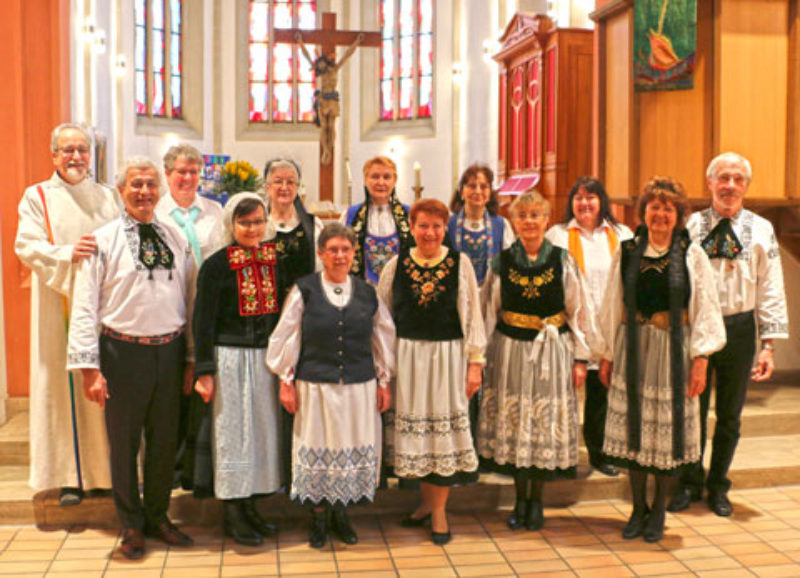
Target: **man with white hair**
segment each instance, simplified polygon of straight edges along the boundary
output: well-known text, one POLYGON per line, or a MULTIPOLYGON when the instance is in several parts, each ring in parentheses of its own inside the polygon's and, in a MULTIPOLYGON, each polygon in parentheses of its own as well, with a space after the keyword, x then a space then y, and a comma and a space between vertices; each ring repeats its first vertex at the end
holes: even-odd
POLYGON ((69 335, 68 368, 82 370, 85 395, 105 410, 111 453, 112 495, 123 530, 121 553, 131 560, 144 556, 144 535, 159 539, 172 546, 186 547, 193 542, 167 519, 178 434, 178 411, 185 375, 193 373, 187 323, 191 316, 196 275, 196 266, 191 247, 178 230, 155 216, 155 207, 159 197, 160 177, 156 165, 144 157, 134 157, 128 161, 117 177, 117 184, 126 209, 122 216, 95 231, 96 251, 83 262, 77 274, 69 335), (145 440, 143 501, 139 495, 137 455, 143 433, 145 440))
POLYGON ((113 190, 90 179, 91 135, 83 125, 67 123, 54 128, 51 138, 51 151, 55 171, 49 179, 26 188, 19 205, 19 221, 14 250, 20 260, 32 270, 29 409, 30 419, 30 485, 37 489, 61 487, 61 505, 76 505, 82 500, 84 490, 109 488, 108 444, 103 413, 98 407, 86 401, 81 394, 81 378, 79 374, 69 375, 66 369, 67 322, 75 272, 79 263, 94 252, 96 245, 92 231, 120 215, 118 196, 113 190))
POLYGON ((222 207, 219 203, 205 198, 197 194, 200 175, 203 164, 203 158, 197 149, 191 145, 183 144, 170 147, 163 158, 163 165, 169 192, 161 197, 156 207, 156 213, 161 220, 171 220, 179 227, 190 244, 198 266, 222 245, 222 207))
POLYGON ((770 378, 774 370, 773 339, 788 339, 788 322, 780 254, 774 231, 770 222, 743 208, 743 199, 752 179, 752 170, 749 161, 737 153, 728 152, 713 158, 706 173, 708 187, 712 195, 711 208, 692 214, 686 225, 692 240, 700 244, 710 258, 725 323, 727 343, 725 348, 709 357, 707 387, 700 397, 701 413, 701 448, 705 449, 706 433, 712 375, 716 375, 715 427, 709 472, 705 481, 702 460, 685 468, 680 478, 680 483, 668 509, 674 512, 688 509, 691 502, 702 499, 703 485, 708 490, 707 502, 710 509, 719 516, 730 516, 734 509, 727 496, 731 483, 727 476, 740 435, 741 415, 745 401, 748 381, 762 382, 770 378), (761 348, 756 356, 756 338, 760 339, 761 348))

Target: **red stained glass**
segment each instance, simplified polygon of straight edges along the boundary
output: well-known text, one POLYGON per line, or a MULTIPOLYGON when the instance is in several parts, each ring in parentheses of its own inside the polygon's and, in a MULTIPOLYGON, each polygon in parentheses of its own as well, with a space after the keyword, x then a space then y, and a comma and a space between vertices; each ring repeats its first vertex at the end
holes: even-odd
POLYGON ((276 83, 273 84, 272 94, 273 93, 272 99, 273 109, 272 120, 275 122, 291 122, 293 119, 293 89, 291 83, 276 83))

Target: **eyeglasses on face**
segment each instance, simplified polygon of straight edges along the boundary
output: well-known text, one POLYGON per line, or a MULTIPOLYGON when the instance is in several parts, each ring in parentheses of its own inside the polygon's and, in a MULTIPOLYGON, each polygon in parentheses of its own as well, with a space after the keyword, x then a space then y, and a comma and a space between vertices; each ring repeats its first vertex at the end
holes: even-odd
POLYGON ((72 157, 76 153, 82 156, 90 154, 90 148, 85 146, 81 147, 68 147, 57 149, 61 154, 66 157, 72 157))
POLYGON ((266 219, 256 219, 250 220, 242 219, 238 219, 234 221, 236 225, 245 228, 258 227, 262 226, 266 224, 266 219))

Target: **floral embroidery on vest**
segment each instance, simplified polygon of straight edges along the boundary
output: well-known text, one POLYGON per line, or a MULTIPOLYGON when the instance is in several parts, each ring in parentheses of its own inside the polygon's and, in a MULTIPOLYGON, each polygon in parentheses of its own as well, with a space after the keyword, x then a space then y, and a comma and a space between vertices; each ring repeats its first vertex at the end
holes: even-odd
POLYGON ((411 257, 407 256, 402 262, 407 274, 411 280, 411 290, 419 306, 424 306, 437 300, 439 295, 448 289, 441 281, 451 274, 455 262, 452 256, 447 256, 438 266, 428 269, 422 268, 416 265, 411 257))
POLYGON ((548 284, 554 280, 554 269, 551 267, 544 271, 539 275, 532 276, 524 275, 510 267, 508 276, 509 281, 524 288, 523 293, 524 298, 531 299, 540 297, 539 287, 548 284))
POLYGON ((255 251, 238 246, 228 247, 227 252, 228 259, 231 269, 236 271, 239 293, 239 314, 243 316, 253 316, 278 312, 278 305, 274 267, 277 259, 275 245, 270 243, 261 243, 255 251))

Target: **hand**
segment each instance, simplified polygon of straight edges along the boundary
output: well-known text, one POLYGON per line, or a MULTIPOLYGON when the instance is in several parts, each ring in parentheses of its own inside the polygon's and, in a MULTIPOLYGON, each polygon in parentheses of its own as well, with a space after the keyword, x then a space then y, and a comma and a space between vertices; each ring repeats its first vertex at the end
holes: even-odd
POLYGON ((761 349, 757 357, 756 363, 751 372, 752 381, 761 382, 766 381, 772 376, 774 369, 774 352, 769 349, 761 349))
POLYGON ((391 392, 388 386, 384 387, 378 386, 377 393, 377 406, 379 413, 383 413, 387 411, 391 406, 391 392))
POLYGON ((194 362, 187 362, 184 372, 182 390, 184 395, 190 395, 192 391, 192 388, 194 380, 194 362))
POLYGON ((102 410, 105 405, 105 400, 109 398, 106 380, 99 369, 89 368, 85 368, 81 370, 83 378, 83 387, 85 397, 89 400, 97 403, 102 410))
POLYGON ((697 397, 705 390, 706 384, 708 362, 708 358, 704 357, 694 357, 690 371, 687 395, 691 398, 697 397))
POLYGON ((612 371, 613 369, 613 362, 602 358, 600 365, 598 375, 600 381, 606 388, 610 387, 612 371))
POLYGON ((468 365, 466 385, 466 392, 468 399, 471 399, 480 388, 482 384, 482 365, 478 363, 469 363, 468 365))
POLYGON ((280 384, 279 399, 282 405, 283 405, 287 412, 293 415, 296 413, 298 407, 297 398, 297 392, 293 382, 286 382, 281 380, 280 384))
POLYGON ((73 247, 72 257, 71 259, 74 264, 81 259, 90 256, 96 252, 97 248, 95 238, 93 234, 85 234, 77 241, 73 247))
POLYGON ((573 383, 573 387, 576 391, 585 385, 588 370, 587 369, 587 363, 583 361, 576 361, 573 365, 572 374, 573 383))
POLYGON ((215 388, 214 379, 213 375, 203 375, 198 377, 198 378, 194 385, 194 389, 201 397, 205 403, 209 403, 213 399, 215 388))

